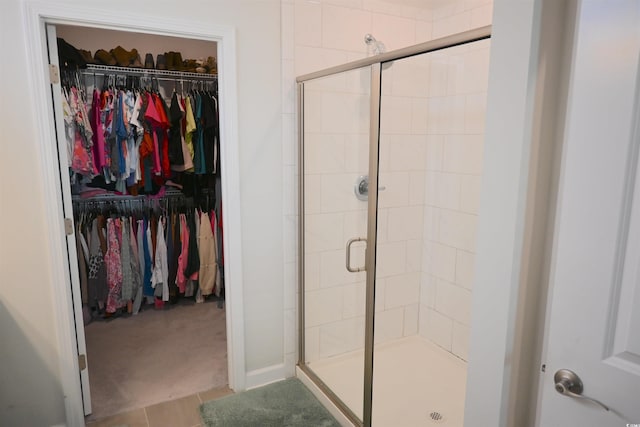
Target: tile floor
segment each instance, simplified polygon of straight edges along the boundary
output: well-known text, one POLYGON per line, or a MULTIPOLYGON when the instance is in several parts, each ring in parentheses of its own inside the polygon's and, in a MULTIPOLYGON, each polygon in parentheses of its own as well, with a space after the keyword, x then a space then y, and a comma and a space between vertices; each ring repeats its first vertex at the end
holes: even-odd
POLYGON ((133 410, 98 420, 89 422, 87 427, 113 427, 117 426, 140 427, 200 427, 202 422, 199 412, 199 407, 201 403, 234 393, 226 386, 194 394, 189 396, 133 410))

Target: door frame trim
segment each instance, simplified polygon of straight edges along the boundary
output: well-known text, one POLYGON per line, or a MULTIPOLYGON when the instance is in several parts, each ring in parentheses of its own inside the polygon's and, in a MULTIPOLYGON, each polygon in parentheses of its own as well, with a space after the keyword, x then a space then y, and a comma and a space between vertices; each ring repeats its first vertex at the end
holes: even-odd
POLYGON ((67 257, 62 200, 61 176, 58 164, 52 102, 50 92, 45 24, 73 25, 214 41, 218 43, 218 64, 221 71, 219 81, 220 101, 224 106, 220 113, 220 133, 225 143, 221 150, 222 161, 225 165, 222 171, 223 214, 225 221, 224 245, 225 249, 225 276, 229 285, 226 292, 228 371, 230 389, 243 390, 246 384, 242 266, 240 180, 237 104, 236 41, 234 26, 216 25, 204 20, 186 20, 161 18, 157 16, 128 16, 101 7, 77 5, 68 7, 37 1, 26 1, 22 10, 28 61, 31 65, 26 71, 30 89, 30 99, 37 125, 36 131, 40 141, 38 160, 44 183, 44 206, 48 208, 46 243, 49 255, 46 262, 50 265, 53 283, 59 289, 51 289, 60 370, 58 374, 65 398, 65 410, 67 423, 72 426, 84 426, 84 419, 73 311, 69 266, 76 264, 67 257))

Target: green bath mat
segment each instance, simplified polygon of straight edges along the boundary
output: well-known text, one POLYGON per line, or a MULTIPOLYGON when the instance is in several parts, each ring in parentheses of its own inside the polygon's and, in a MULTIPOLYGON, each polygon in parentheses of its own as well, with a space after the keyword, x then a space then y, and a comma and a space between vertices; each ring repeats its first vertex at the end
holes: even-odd
POLYGON ((296 378, 289 379, 207 402, 201 405, 200 410, 203 422, 208 427, 257 427, 340 427, 340 425, 307 388, 296 378))

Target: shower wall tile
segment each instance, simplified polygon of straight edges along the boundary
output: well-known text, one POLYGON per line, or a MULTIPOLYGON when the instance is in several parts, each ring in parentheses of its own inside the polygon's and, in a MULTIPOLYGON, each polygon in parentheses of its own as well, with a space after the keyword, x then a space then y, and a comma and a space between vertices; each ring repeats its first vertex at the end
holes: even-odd
MULTIPOLYGON (((345 265, 345 258, 346 254, 344 248, 336 251, 328 251, 320 253, 320 286, 324 288, 359 282, 365 280, 365 272, 353 273, 346 270, 345 265)), ((351 252, 352 256, 351 265, 355 267, 364 265, 364 252, 365 250, 363 242, 353 243, 351 252)))
POLYGON ((363 280, 362 282, 356 283, 343 287, 344 292, 343 297, 344 297, 343 308, 343 318, 347 319, 355 317, 360 317, 365 315, 366 300, 365 291, 365 283, 363 280))
POLYGON ((486 91, 474 94, 466 95, 465 114, 465 134, 477 134, 481 135, 484 134, 486 113, 486 91))
POLYGON ((443 244, 475 253, 476 234, 477 228, 477 216, 448 210, 440 210, 439 231, 438 240, 443 244))
POLYGON ((415 98, 412 100, 411 123, 411 130, 414 135, 424 134, 428 134, 428 123, 427 118, 429 107, 429 103, 427 98, 415 98))
POLYGON ((377 313, 385 310, 385 303, 386 283, 387 279, 382 277, 376 276, 375 300, 375 312, 377 313))
POLYGON ((423 305, 420 309, 419 321, 420 323, 420 335, 428 339, 447 350, 452 351, 453 320, 448 317, 442 315, 436 311, 423 305))
POLYGON ((307 292, 305 307, 306 325, 309 327, 322 325, 341 320, 343 311, 343 290, 339 287, 315 290, 307 292))
POLYGON ((305 213, 310 214, 317 213, 321 213, 321 179, 322 175, 305 175, 305 182, 304 205, 305 213))
POLYGON ((320 70, 326 68, 344 63, 348 61, 348 54, 344 50, 323 48, 307 46, 297 45, 295 47, 295 71, 297 76, 320 70))
POLYGON ((363 208, 363 203, 354 196, 354 188, 355 180, 353 174, 323 174, 321 177, 321 207, 323 212, 341 212, 358 210, 363 208))
POLYGON ((469 348, 469 343, 470 327, 466 325, 461 324, 455 321, 453 325, 452 344, 452 352, 456 355, 466 361, 468 360, 469 348))
POLYGON ((322 4, 322 47, 329 48, 360 52, 366 52, 366 45, 364 42, 364 34, 371 32, 372 20, 372 13, 364 10, 345 7, 340 7, 327 4, 322 4))
POLYGON ((419 304, 414 304, 409 306, 405 307, 404 312, 404 325, 403 336, 413 336, 418 334, 419 312, 419 304))
POLYGON ((455 283, 467 289, 471 290, 472 288, 475 270, 475 254, 457 249, 456 256, 456 262, 455 283))
MULTIPOLYGON (((351 134, 345 136, 345 144, 344 171, 353 173, 357 176, 367 174, 368 170, 369 156, 369 137, 368 133, 363 133, 359 134, 351 134)), ((383 167, 381 163, 381 171, 383 167)))
POLYGON ((395 61, 391 67, 384 67, 382 74, 382 84, 385 91, 384 95, 425 98, 429 96, 429 80, 430 60, 426 58, 413 58, 410 60, 401 60, 395 61), (421 80, 416 79, 416 76, 421 76, 421 80))
POLYGON ((465 12, 453 15, 434 21, 433 26, 433 37, 434 39, 465 31, 471 29, 471 14, 468 12, 465 12))
POLYGON ((375 319, 375 332, 374 343, 380 343, 395 339, 401 338, 403 336, 404 326, 404 308, 397 308, 395 309, 387 310, 377 313, 375 319))
POLYGON ((483 162, 483 135, 457 135, 446 135, 443 147, 443 170, 447 172, 465 174, 481 175, 483 162))
POLYGON ((388 146, 388 152, 390 168, 391 171, 424 171, 426 167, 427 149, 427 136, 414 133, 411 135, 385 135, 384 144, 388 146))
POLYGON ((466 325, 470 325, 471 297, 471 293, 468 289, 462 288, 452 283, 438 279, 436 287, 436 301, 435 308, 438 312, 459 322, 466 325))
POLYGON ((402 241, 398 242, 391 242, 378 244, 377 253, 376 277, 386 277, 398 275, 405 272, 406 258, 406 243, 402 241))
POLYGON ((372 34, 374 34, 377 40, 381 41, 385 44, 387 51, 396 49, 414 44, 416 37, 414 19, 405 18, 379 13, 373 13, 372 18, 372 34))
POLYGON ((429 87, 429 97, 438 97, 447 95, 449 65, 448 64, 448 57, 442 53, 436 52, 431 55, 430 62, 429 87))
POLYGON ((409 206, 409 172, 388 172, 386 173, 380 172, 379 182, 379 186, 385 187, 385 190, 379 191, 378 206, 381 208, 409 206))
POLYGON ((492 21, 493 8, 493 4, 490 3, 483 6, 475 8, 471 10, 471 28, 476 28, 484 26, 491 25, 492 21))
POLYGON ((417 303, 419 301, 420 285, 420 273, 415 272, 386 278, 385 297, 385 309, 389 309, 407 306, 417 303))
POLYGON ((427 144, 426 171, 441 171, 443 166, 444 137, 445 136, 439 135, 427 135, 427 144))
POLYGON ((423 245, 424 243, 422 239, 416 240, 408 240, 406 243, 406 272, 422 272, 422 257, 423 245))
POLYGON ((345 139, 344 135, 336 134, 329 134, 311 133, 307 132, 305 136, 305 174, 319 174, 338 173, 343 171, 345 167, 345 139))
POLYGON ((388 237, 389 241, 406 241, 414 239, 422 239, 423 233, 423 221, 424 215, 422 206, 408 206, 399 208, 390 208, 388 212, 388 237))
POLYGON ((305 222, 305 238, 306 248, 308 252, 317 252, 331 250, 335 250, 343 248, 343 234, 342 213, 332 213, 330 214, 323 214, 307 215, 305 222))
POLYGON ((306 361, 314 361, 319 359, 320 355, 320 327, 308 327, 308 324, 305 330, 305 357, 306 361))
POLYGON ((421 306, 425 306, 429 308, 435 308, 436 288, 437 278, 434 276, 424 273, 426 274, 422 274, 421 280, 420 301, 421 306))
MULTIPOLYGON (((368 213, 366 209, 366 202, 360 201, 361 206, 359 210, 347 212, 344 212, 343 220, 344 228, 343 241, 346 243, 350 239, 358 237, 366 237, 367 229, 368 213)), ((359 243, 354 243, 354 249, 358 244, 359 243)), ((358 256, 354 252, 353 256, 358 256)))
POLYGON ((482 177, 475 175, 460 175, 461 179, 461 201, 460 210, 467 213, 478 214, 479 210, 480 197, 480 193, 482 177))
POLYGON ((413 206, 425 204, 426 178, 426 173, 421 171, 411 172, 409 175, 409 205, 413 206))
POLYGON ((363 9, 390 15, 411 18, 418 20, 424 20, 430 22, 432 19, 431 10, 423 7, 415 7, 398 3, 396 2, 381 0, 364 0, 363 5, 363 9))
POLYGON ((305 289, 308 291, 320 288, 320 253, 314 253, 310 252, 305 254, 305 272, 304 270, 305 278, 305 289))
POLYGON ((347 319, 321 326, 319 333, 319 355, 321 358, 334 356, 358 349, 364 347, 364 317, 356 317, 358 318, 347 319))
POLYGON ((324 3, 338 6, 350 8, 355 9, 365 9, 364 6, 364 0, 323 0, 324 3))
POLYGON ((389 134, 412 134, 412 98, 408 97, 390 96, 386 96, 381 103, 380 128, 382 133, 389 134))
POLYGON ((416 43, 420 43, 432 40, 432 34, 433 24, 430 22, 420 21, 416 21, 415 23, 416 39, 416 43))
POLYGON ((320 47, 322 44, 322 12, 320 3, 314 3, 306 1, 295 1, 295 41, 297 45, 320 47))
POLYGON ((474 50, 464 54, 464 72, 462 88, 462 93, 467 94, 481 92, 486 92, 488 88, 489 60, 488 51, 482 50, 474 50))
POLYGON ((326 92, 322 96, 321 108, 322 122, 322 132, 326 134, 360 134, 369 132, 370 98, 368 95, 345 93, 326 92))
POLYGON ((453 247, 444 245, 437 243, 426 241, 424 247, 424 259, 426 263, 424 267, 424 271, 429 271, 431 275, 444 280, 453 281, 455 280, 456 268, 456 249, 453 247))
POLYGON ((459 210, 461 202, 461 186, 462 176, 458 174, 435 172, 426 172, 426 188, 427 192, 425 201, 427 205, 446 209, 459 210))

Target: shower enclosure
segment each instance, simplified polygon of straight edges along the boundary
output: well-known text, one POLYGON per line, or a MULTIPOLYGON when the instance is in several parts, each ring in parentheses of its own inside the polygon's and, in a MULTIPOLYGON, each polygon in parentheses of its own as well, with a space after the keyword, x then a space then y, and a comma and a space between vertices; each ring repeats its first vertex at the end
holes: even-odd
POLYGON ((299 368, 356 426, 429 425, 429 421, 451 426, 462 425, 466 375, 466 366, 479 188, 482 170, 482 144, 488 73, 490 27, 485 27, 298 77, 299 111, 300 256, 299 281, 299 368))

